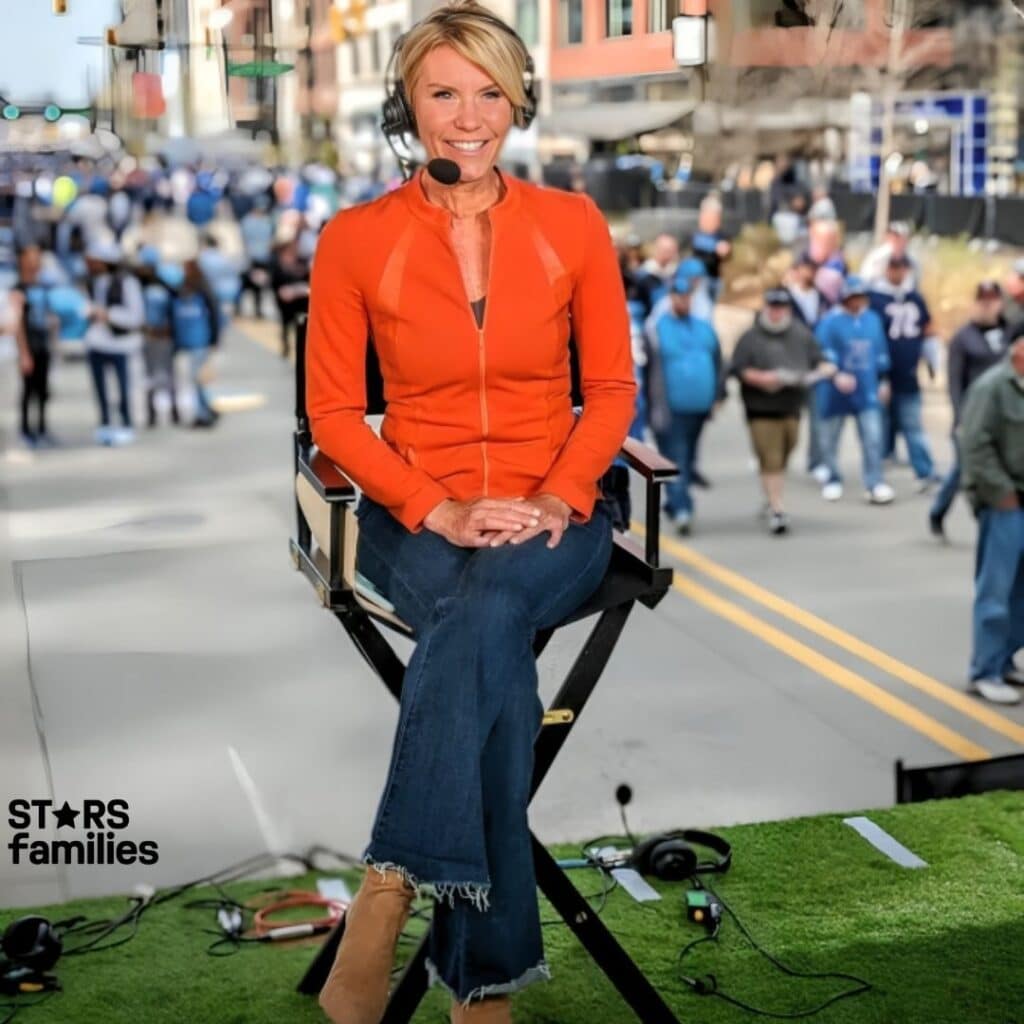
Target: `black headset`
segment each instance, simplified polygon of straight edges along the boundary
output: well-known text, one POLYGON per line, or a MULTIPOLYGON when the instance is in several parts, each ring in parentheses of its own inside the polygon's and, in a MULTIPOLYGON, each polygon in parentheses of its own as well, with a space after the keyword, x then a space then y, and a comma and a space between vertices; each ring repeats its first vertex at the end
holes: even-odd
POLYGON ((39 972, 44 972, 54 966, 63 952, 62 940, 50 921, 41 916, 31 915, 16 920, 7 926, 0 941, 0 948, 9 961, 14 965, 27 967, 39 972))
MULTIPOLYGON (((406 93, 404 83, 392 77, 392 69, 409 32, 405 32, 395 41, 385 74, 386 97, 382 106, 381 130, 387 138, 415 133, 415 120, 411 103, 406 93)), ((521 110, 524 130, 529 127, 537 113, 538 102, 533 60, 526 45, 518 34, 500 18, 487 12, 455 9, 450 11, 438 11, 428 16, 431 21, 445 22, 456 18, 460 19, 469 18, 488 23, 508 33, 520 46, 525 58, 523 84, 527 100, 526 104, 521 110)))
POLYGON ((725 874, 731 866, 732 849, 730 844, 722 838, 711 833, 697 830, 681 830, 659 834, 643 841, 635 848, 630 862, 641 874, 650 875, 666 881, 682 881, 703 873, 725 874), (690 843, 697 844, 713 851, 717 856, 711 861, 701 861, 690 843))

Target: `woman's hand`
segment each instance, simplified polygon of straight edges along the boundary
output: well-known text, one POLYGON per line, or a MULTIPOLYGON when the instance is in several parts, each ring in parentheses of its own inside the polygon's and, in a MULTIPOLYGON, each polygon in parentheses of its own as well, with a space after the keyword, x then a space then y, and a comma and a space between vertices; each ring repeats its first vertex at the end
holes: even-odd
POLYGON ((551 536, 547 544, 548 549, 556 547, 569 523, 573 508, 558 496, 551 494, 538 494, 529 499, 530 504, 542 510, 537 525, 520 530, 507 530, 496 533, 488 542, 490 546, 498 546, 508 541, 516 545, 524 542, 545 531, 551 531, 551 536))
POLYGON ((485 547, 491 544, 493 536, 514 536, 540 525, 543 520, 543 509, 535 499, 498 499, 482 497, 464 502, 449 498, 434 507, 423 521, 424 527, 442 536, 454 545, 464 547, 485 547))

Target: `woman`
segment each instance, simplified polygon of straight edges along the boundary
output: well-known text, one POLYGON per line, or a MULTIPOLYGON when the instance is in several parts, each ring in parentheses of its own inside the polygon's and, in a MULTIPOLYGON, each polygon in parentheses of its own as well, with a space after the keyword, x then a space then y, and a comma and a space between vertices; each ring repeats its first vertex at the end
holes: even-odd
POLYGON ((370 867, 347 916, 346 931, 319 1003, 337 1024, 377 1024, 384 1010, 394 949, 416 891, 436 898, 428 974, 453 996, 453 1022, 509 1022, 511 993, 549 974, 544 958, 527 819, 534 741, 543 716, 531 643, 536 631, 561 621, 592 594, 607 571, 612 541, 610 514, 596 486, 627 434, 636 401, 626 300, 609 229, 591 198, 535 186, 503 175, 494 164, 511 124, 527 124, 526 49, 513 31, 474 1, 439 8, 402 38, 395 70, 428 160, 442 157, 458 164, 460 178, 445 186, 421 169, 399 189, 336 215, 323 231, 313 266, 307 358, 308 407, 314 441, 361 488, 357 565, 413 628, 418 642, 404 676, 401 710, 389 773, 364 860, 370 867), (365 355, 371 329, 389 403, 379 439, 365 422, 365 355), (584 410, 578 422, 571 408, 568 344, 570 313, 580 358, 584 410))

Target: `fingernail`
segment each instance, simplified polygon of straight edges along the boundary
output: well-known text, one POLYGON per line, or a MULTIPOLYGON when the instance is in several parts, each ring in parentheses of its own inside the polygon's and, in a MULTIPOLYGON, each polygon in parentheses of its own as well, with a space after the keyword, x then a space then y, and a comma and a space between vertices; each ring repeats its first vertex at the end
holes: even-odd
POLYGON ((536 518, 532 518, 530 522, 531 527, 532 526, 536 526, 539 524, 539 520, 536 518))

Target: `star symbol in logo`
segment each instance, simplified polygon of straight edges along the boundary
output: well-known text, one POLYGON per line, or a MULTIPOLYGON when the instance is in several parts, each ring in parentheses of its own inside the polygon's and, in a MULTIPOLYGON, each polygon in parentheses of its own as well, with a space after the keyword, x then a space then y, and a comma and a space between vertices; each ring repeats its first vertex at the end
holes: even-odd
POLYGON ((60 808, 54 809, 53 814, 56 820, 58 828, 66 826, 75 828, 75 820, 80 811, 72 809, 66 800, 60 808))

